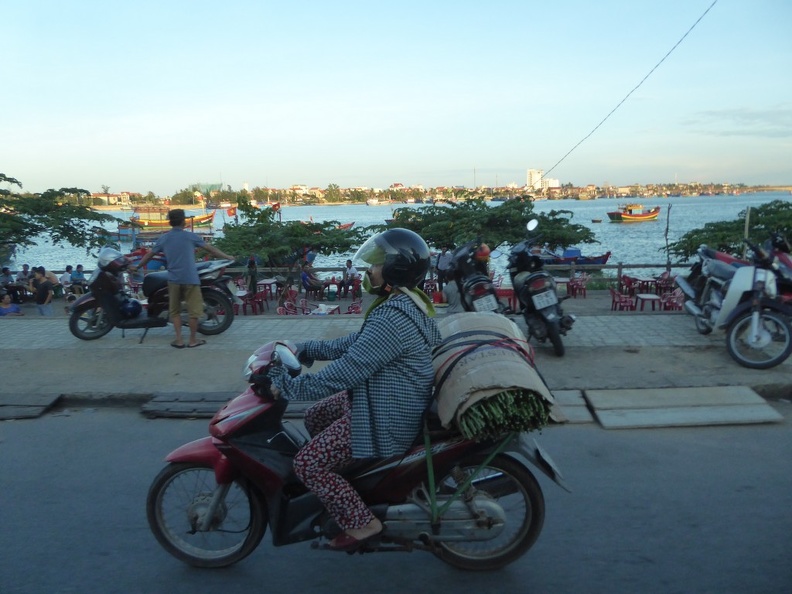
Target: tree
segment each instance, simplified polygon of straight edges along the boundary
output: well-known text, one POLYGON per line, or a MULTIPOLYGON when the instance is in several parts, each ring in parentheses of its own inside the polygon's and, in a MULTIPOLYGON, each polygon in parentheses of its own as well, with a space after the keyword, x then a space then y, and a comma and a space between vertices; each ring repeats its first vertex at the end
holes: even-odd
POLYGON ((325 192, 325 201, 333 203, 338 203, 343 201, 343 196, 341 190, 337 184, 329 184, 325 192))
POLYGON ((247 199, 241 199, 237 209, 245 215, 244 223, 227 223, 224 228, 224 237, 218 239, 216 243, 225 252, 246 256, 255 254, 270 267, 291 267, 300 263, 308 246, 314 246, 317 250, 327 254, 340 254, 347 253, 363 243, 370 233, 369 228, 353 229, 341 229, 339 221, 327 221, 320 223, 296 221, 280 222, 275 208, 253 208, 247 199))
POLYGON ((538 219, 542 242, 552 248, 563 247, 585 243, 596 243, 593 232, 585 226, 571 223, 572 211, 552 211, 546 214, 534 213, 531 200, 523 197, 506 201, 495 207, 490 206, 482 199, 478 198, 447 205, 433 205, 418 209, 410 208, 395 209, 392 226, 409 228, 419 234, 432 246, 456 245, 478 238, 492 247, 504 244, 514 244, 526 238, 526 223, 533 218, 538 219))
MULTIPOLYGON (((106 243, 106 236, 98 231, 98 224, 121 220, 109 215, 96 212, 80 204, 81 200, 91 195, 87 190, 75 188, 50 189, 40 194, 16 193, 9 189, 0 188, 0 240, 22 246, 37 245, 36 240, 44 235, 55 244, 69 244, 76 247, 85 247, 87 252, 92 248, 98 248, 106 243)), ((0 184, 4 183, 22 189, 22 184, 17 180, 0 172, 0 184)))
MULTIPOLYGON (((745 229, 745 221, 747 210, 739 212, 738 220, 706 223, 704 227, 689 231, 678 240, 669 244, 668 249, 669 254, 679 257, 684 261, 689 260, 697 251, 699 246, 704 244, 721 251, 737 256, 741 256, 743 252, 743 240, 745 229)), ((768 238, 771 232, 778 231, 788 235, 792 228, 792 204, 781 200, 776 200, 750 209, 749 222, 749 239, 756 243, 761 244, 768 238)))

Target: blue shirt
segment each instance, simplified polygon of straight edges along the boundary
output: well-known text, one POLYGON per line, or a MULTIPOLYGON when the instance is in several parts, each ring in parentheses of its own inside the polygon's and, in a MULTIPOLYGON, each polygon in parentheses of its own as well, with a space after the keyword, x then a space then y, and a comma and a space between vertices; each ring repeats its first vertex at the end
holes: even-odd
POLYGON ((167 262, 168 282, 186 285, 201 285, 195 261, 195 248, 203 247, 205 242, 198 234, 176 227, 160 236, 152 249, 155 253, 164 252, 167 262))
POLYGON ((8 308, 0 307, 0 316, 3 316, 14 313, 21 313, 21 308, 16 304, 10 304, 8 308))

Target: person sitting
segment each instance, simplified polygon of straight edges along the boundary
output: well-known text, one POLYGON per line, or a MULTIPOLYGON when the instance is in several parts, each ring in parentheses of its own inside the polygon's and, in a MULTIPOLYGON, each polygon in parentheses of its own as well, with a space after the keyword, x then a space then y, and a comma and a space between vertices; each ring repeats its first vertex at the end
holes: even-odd
POLYGON ((319 401, 305 413, 305 425, 312 439, 295 455, 294 469, 297 476, 319 499, 343 531, 329 543, 331 549, 353 551, 382 531, 382 523, 368 508, 351 484, 338 473, 340 469, 358 459, 388 457, 406 452, 419 434, 423 415, 432 398, 434 381, 431 352, 442 339, 433 318, 434 310, 428 297, 415 287, 430 268, 430 252, 425 240, 408 229, 393 228, 372 237, 356 253, 354 260, 367 269, 363 280, 364 290, 376 296, 359 331, 334 340, 313 340, 298 346, 298 357, 308 365, 315 360, 333 361, 316 373, 290 377, 283 366, 270 370, 272 396, 304 401, 319 401))
POLYGON ((71 289, 71 277, 73 269, 73 265, 67 265, 64 272, 58 279, 59 283, 63 288, 64 293, 69 293, 71 289))
POLYGON ((33 274, 30 270, 29 264, 23 264, 22 270, 18 271, 16 279, 17 283, 19 283, 23 286, 28 286, 33 277, 33 274))
MULTIPOLYGON (((347 297, 349 289, 354 286, 354 281, 360 278, 360 275, 357 270, 353 265, 351 260, 347 260, 346 265, 343 271, 342 281, 343 291, 343 296, 347 297)), ((353 299, 355 296, 353 293, 353 299)))
POLYGON ((71 273, 71 288, 73 293, 79 295, 84 293, 87 288, 87 282, 84 274, 83 265, 79 263, 71 273))
POLYGON ((10 295, 13 302, 19 304, 23 303, 24 287, 19 285, 15 280, 8 267, 3 267, 0 277, 0 284, 5 291, 10 295))
POLYGON ((24 314, 18 304, 12 303, 11 296, 9 293, 4 293, 0 301, 0 317, 9 316, 23 316, 24 314))
POLYGON ((317 292, 320 297, 323 295, 324 289, 324 284, 322 280, 317 277, 311 270, 311 265, 307 262, 303 264, 301 276, 301 280, 303 287, 306 292, 313 291, 317 292))

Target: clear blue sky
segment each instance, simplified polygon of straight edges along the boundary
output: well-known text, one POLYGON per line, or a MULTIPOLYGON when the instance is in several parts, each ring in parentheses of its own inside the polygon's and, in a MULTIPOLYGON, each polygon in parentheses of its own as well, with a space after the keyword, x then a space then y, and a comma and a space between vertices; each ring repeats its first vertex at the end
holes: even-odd
MULTIPOLYGON (((385 188, 395 182, 428 186, 525 184, 527 168, 549 170, 632 90, 712 4, 712 0, 533 0, 356 2, 233 0, 138 0, 134 2, 10 0, 3 4, 3 33, 0 48, 0 171, 21 181, 28 192, 64 187, 170 195, 197 182, 272 187, 341 185, 385 188)), ((719 0, 674 52, 593 135, 547 175, 564 183, 621 185, 670 181, 792 185, 792 2, 788 0, 719 0)))

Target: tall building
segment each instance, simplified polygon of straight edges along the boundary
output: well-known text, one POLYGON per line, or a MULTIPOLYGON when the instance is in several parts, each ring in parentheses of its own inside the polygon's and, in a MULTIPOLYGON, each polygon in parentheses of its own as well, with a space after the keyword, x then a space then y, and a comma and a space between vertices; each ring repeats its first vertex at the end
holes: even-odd
POLYGON ((542 186, 542 179, 544 175, 544 171, 535 169, 527 169, 527 186, 534 190, 541 190, 542 186))

